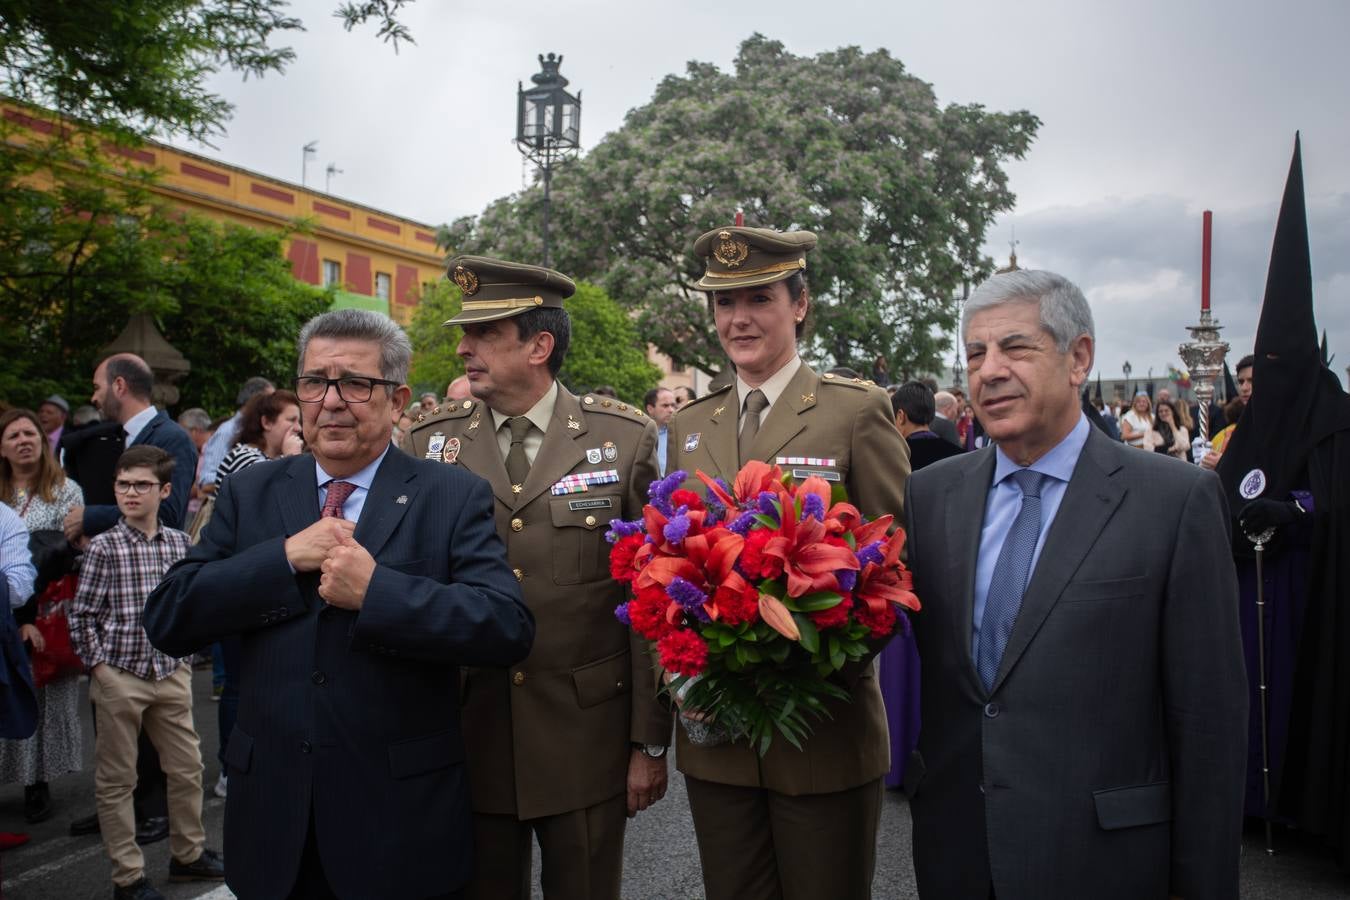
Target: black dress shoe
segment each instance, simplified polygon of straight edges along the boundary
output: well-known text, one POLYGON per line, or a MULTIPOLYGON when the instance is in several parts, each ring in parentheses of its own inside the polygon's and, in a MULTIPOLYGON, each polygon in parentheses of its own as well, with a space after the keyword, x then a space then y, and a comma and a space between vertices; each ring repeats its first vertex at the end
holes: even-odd
POLYGON ((82 836, 96 834, 100 833, 100 825, 97 813, 83 818, 72 820, 69 826, 69 834, 72 836, 82 836))
POLYGON ((52 815, 53 808, 47 783, 41 781, 25 788, 25 818, 28 823, 33 824, 44 821, 52 815))
POLYGON ((143 846, 155 843, 169 837, 169 821, 167 817, 149 817, 137 823, 135 837, 136 843, 143 846))
POLYGON ((164 896, 151 885, 148 879, 143 877, 139 881, 124 887, 114 885, 113 900, 165 900, 164 896))
POLYGON ((190 863, 183 863, 171 857, 169 873, 169 880, 173 882, 192 881, 220 881, 225 879, 224 858, 214 851, 204 848, 198 859, 190 863))

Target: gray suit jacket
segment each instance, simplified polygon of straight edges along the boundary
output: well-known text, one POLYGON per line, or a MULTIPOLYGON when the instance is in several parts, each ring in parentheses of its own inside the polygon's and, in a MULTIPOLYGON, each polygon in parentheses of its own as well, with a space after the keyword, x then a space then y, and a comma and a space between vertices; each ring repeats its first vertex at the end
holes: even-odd
POLYGON ((954 422, 939 415, 935 414, 933 419, 929 426, 929 430, 956 446, 964 449, 956 429, 954 422))
POLYGON ((922 665, 923 731, 906 776, 914 825, 914 857, 921 896, 959 900, 1034 898, 1236 898, 1247 727, 1246 683, 1236 605, 1237 587, 1228 541, 1228 516, 1219 481, 1211 472, 1113 442, 1092 428, 1042 550, 992 689, 984 691, 971 656, 974 576, 985 504, 995 465, 993 447, 937 463, 913 474, 907 490, 908 553, 923 611, 914 619, 922 665))

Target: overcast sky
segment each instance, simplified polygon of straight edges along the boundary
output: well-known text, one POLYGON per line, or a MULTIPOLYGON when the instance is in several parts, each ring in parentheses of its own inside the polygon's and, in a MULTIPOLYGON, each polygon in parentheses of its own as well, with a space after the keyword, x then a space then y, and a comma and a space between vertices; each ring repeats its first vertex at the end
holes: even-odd
POLYGON ((418 43, 395 53, 366 30, 347 35, 331 14, 338 0, 298 0, 292 6, 309 30, 290 41, 299 58, 284 75, 244 82, 235 74, 219 76, 212 86, 237 106, 228 135, 197 151, 286 180, 300 181, 302 144, 319 140, 308 183, 321 188, 329 162, 343 171, 331 181, 333 194, 433 224, 480 211, 489 201, 520 189, 528 175, 513 144, 517 83, 538 71, 538 53, 562 52, 562 72, 583 95, 582 140, 587 149, 621 124, 625 112, 648 101, 658 81, 695 58, 728 69, 740 42, 757 30, 797 55, 811 55, 845 45, 886 49, 935 89, 940 103, 980 103, 993 110, 1029 109, 1044 121, 1026 159, 1008 166, 1018 205, 989 231, 987 252, 1003 261, 1015 226, 1021 265, 1058 270, 1084 287, 1096 314, 1099 370, 1110 379, 1128 358, 1136 375, 1165 372, 1199 307, 1201 210, 1215 210, 1213 306, 1236 360, 1252 346, 1278 204, 1296 129, 1302 132, 1318 324, 1327 330, 1338 376, 1350 365, 1350 114, 1350 4, 1342 0, 1130 0, 1024 0, 1020 3, 895 1, 646 3, 597 0, 540 3, 416 0, 402 16, 418 43))

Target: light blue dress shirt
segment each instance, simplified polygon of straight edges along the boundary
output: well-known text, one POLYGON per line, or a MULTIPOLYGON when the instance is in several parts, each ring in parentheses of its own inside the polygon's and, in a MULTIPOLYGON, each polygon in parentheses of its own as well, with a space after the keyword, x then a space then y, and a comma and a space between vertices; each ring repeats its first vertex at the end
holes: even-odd
POLYGON ((218 468, 221 462, 235 444, 235 438, 242 424, 242 409, 228 420, 219 426, 202 448, 199 485, 204 486, 215 483, 218 468))
MULTIPOLYGON (((996 462, 992 485, 987 496, 976 567, 973 602, 971 655, 973 660, 977 652, 981 623, 994 570, 1003 544, 1021 507, 1022 493, 1010 476, 1021 468, 1000 449, 996 448, 996 462)), ((1032 561, 1028 584, 1032 579, 1049 529, 1055 517, 1088 436, 1091 427, 1086 417, 1080 414, 1079 421, 1066 437, 1050 451, 1026 468, 1048 476, 1041 489, 1041 525, 1032 561)))
POLYGON ((5 577, 9 584, 9 601, 12 608, 22 607, 34 591, 36 573, 29 551, 29 532, 23 519, 6 504, 0 502, 0 577, 5 577))
POLYGON ((660 476, 664 476, 667 471, 668 428, 664 426, 658 429, 657 453, 660 476))
POLYGON ((337 479, 326 473, 316 459, 315 464, 319 506, 322 509, 327 497, 329 482, 335 480, 349 482, 356 486, 343 505, 343 518, 353 522, 358 521, 377 470, 390 450, 387 446, 385 450, 379 457, 362 469, 348 477, 337 479))

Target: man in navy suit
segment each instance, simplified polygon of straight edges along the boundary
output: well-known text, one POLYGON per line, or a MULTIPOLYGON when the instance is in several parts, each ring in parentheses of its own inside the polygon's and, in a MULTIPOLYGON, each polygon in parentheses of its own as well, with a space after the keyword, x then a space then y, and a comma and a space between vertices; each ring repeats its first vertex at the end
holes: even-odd
POLYGON ((409 344, 402 330, 381 314, 341 309, 315 318, 300 332, 297 389, 309 454, 255 465, 227 479, 200 544, 169 572, 146 606, 145 626, 154 645, 180 656, 233 633, 242 636, 239 716, 227 749, 229 784, 225 829, 228 885, 242 898, 327 897, 454 897, 470 875, 472 828, 459 710, 459 665, 506 667, 527 656, 535 628, 494 527, 489 484, 459 468, 411 458, 390 445, 393 423, 408 401, 409 344))
MULTIPOLYGON (((152 404, 153 373, 144 360, 134 354, 124 353, 111 356, 100 363, 93 376, 94 389, 91 400, 107 420, 121 423, 126 447, 146 443, 164 450, 175 459, 171 491, 160 507, 160 525, 180 529, 185 527, 185 513, 197 464, 197 449, 185 430, 152 404)), ((66 516, 64 527, 67 537, 75 543, 82 534, 91 537, 105 531, 117 522, 121 514, 115 503, 74 508, 66 516)), ((108 479, 110 485, 112 474, 109 470, 108 479)))

